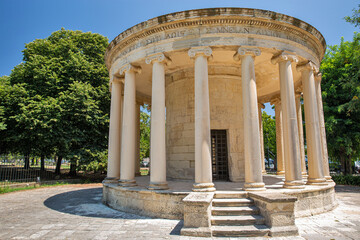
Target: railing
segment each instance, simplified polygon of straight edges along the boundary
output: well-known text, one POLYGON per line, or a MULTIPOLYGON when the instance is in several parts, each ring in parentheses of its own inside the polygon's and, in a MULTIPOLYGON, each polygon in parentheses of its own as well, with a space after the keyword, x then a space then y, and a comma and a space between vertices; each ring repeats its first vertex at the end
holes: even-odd
MULTIPOLYGON (((32 182, 39 182, 45 180, 50 180, 55 179, 55 175, 56 161, 53 159, 44 159, 43 169, 41 169, 41 163, 40 158, 32 158, 31 157, 27 165, 23 156, 18 156, 0 155, 0 187, 4 187, 9 186, 32 182)), ((62 166, 63 169, 69 168, 69 163, 63 163, 62 166)))

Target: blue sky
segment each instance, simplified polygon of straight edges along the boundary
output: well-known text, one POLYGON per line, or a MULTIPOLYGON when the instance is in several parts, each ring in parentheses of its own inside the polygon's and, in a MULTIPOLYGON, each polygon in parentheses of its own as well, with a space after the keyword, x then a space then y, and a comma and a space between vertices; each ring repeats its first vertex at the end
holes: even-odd
POLYGON ((239 7, 264 9, 282 13, 298 18, 314 26, 324 35, 328 45, 339 44, 341 36, 350 41, 356 28, 342 20, 344 16, 352 14, 352 9, 357 7, 360 2, 353 0, 345 0, 341 1, 327 0, 231 0, 114 0, 0 0, 0 76, 11 74, 11 69, 22 61, 22 52, 24 44, 39 38, 45 38, 62 27, 66 29, 88 31, 101 34, 108 37, 110 41, 120 33, 136 24, 154 17, 173 12, 201 8, 224 7, 239 7))

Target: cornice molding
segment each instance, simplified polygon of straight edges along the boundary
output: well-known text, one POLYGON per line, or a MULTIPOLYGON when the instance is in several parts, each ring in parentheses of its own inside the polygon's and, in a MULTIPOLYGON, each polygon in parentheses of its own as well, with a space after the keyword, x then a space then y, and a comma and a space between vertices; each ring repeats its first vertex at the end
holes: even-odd
MULTIPOLYGON (((305 39, 314 48, 321 59, 325 52, 326 44, 324 39, 320 32, 310 25, 302 21, 289 16, 269 11, 253 9, 236 9, 229 8, 224 9, 204 9, 209 10, 220 11, 216 16, 206 15, 205 17, 201 16, 201 10, 194 10, 171 14, 151 19, 145 22, 139 24, 125 31, 116 37, 109 45, 104 56, 108 69, 112 63, 114 56, 119 51, 121 51, 134 43, 139 43, 140 40, 157 33, 172 30, 177 30, 186 27, 199 26, 206 27, 204 26, 227 25, 231 26, 238 25, 252 27, 262 27, 271 30, 280 31, 297 36, 301 39, 305 39), (194 18, 186 17, 186 12, 191 12, 194 18), (248 12, 257 12, 253 16, 249 15, 248 12), (232 15, 227 13, 226 10, 235 12, 232 15), (277 20, 272 18, 273 15, 278 16, 277 20), (171 20, 166 16, 171 16, 172 14, 171 20), (161 17, 167 19, 161 21, 161 17), (224 11, 226 14, 221 15, 224 11), (178 13, 178 17, 174 16, 178 13)), ((136 48, 143 46, 133 47, 136 48)))

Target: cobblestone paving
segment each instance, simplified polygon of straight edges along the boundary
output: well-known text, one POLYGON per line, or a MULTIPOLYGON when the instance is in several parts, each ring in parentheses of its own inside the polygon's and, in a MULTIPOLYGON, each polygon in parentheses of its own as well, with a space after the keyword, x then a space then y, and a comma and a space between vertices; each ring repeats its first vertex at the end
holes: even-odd
MULTIPOLYGON (((177 220, 153 219, 112 210, 101 203, 102 189, 100 184, 90 184, 88 185, 72 185, 56 187, 43 188, 0 195, 0 239, 122 239, 203 239, 201 238, 179 236, 182 222, 177 220)), ((337 190, 337 197, 339 201, 339 207, 332 212, 296 220, 300 233, 302 237, 280 238, 275 239, 360 239, 360 188, 339 186, 337 190)))

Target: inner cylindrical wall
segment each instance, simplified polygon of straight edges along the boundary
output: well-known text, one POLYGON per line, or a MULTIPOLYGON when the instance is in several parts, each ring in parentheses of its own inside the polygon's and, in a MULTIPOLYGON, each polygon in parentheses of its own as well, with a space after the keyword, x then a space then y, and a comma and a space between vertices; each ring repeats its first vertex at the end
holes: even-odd
MULTIPOLYGON (((194 68, 188 68, 167 75, 166 82, 166 127, 167 157, 167 175, 169 178, 182 179, 194 179, 195 175, 195 141, 194 76, 194 68)), ((210 109, 210 129, 226 130, 228 146, 228 155, 229 177, 230 181, 244 181, 244 159, 242 101, 240 67, 224 66, 213 66, 209 65, 209 87, 210 109)))

